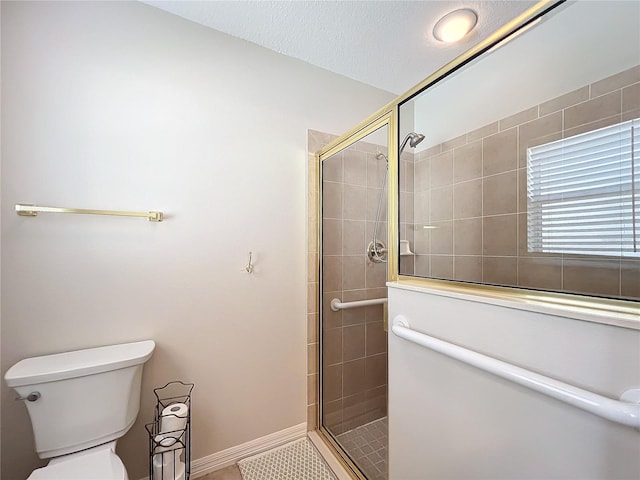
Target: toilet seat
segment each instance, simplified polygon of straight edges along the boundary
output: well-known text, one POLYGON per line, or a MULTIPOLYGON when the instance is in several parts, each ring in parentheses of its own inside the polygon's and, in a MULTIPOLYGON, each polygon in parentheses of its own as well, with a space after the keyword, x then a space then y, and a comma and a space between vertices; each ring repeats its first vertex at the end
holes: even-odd
POLYGON ((127 472, 121 460, 114 452, 115 442, 110 443, 76 453, 55 458, 45 467, 34 470, 27 480, 128 480, 127 472))

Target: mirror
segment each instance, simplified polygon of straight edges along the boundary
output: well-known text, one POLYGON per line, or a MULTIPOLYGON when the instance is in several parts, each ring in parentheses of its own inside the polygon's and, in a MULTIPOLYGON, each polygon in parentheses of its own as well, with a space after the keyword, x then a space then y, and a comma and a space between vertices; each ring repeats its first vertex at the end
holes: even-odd
POLYGON ((399 108, 399 139, 414 131, 426 137, 415 149, 402 152, 399 168, 399 275, 625 299, 640 300, 640 3, 623 1, 562 3, 449 75, 402 103, 399 108))

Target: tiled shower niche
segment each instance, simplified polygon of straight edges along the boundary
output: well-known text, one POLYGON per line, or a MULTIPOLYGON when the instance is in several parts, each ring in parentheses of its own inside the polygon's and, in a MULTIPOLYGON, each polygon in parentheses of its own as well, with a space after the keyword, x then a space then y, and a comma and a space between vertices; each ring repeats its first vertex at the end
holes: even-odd
POLYGON ((640 298, 640 259, 630 258, 541 253, 528 252, 527 242, 527 148, 539 145, 640 117, 640 65, 583 87, 417 153, 413 160, 413 173, 400 169, 400 237, 409 241, 415 255, 401 258, 401 274, 491 284, 636 299, 640 298), (402 190, 402 173, 413 180, 413 189, 402 190))

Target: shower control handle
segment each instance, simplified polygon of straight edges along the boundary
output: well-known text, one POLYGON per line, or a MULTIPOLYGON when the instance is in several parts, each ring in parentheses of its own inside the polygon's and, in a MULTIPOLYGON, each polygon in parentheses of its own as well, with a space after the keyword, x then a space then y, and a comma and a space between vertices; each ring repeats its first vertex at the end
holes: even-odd
POLYGON ((35 391, 36 392, 32 392, 26 396, 21 396, 16 398, 15 400, 26 400, 30 402, 34 402, 40 399, 41 395, 39 392, 35 391))

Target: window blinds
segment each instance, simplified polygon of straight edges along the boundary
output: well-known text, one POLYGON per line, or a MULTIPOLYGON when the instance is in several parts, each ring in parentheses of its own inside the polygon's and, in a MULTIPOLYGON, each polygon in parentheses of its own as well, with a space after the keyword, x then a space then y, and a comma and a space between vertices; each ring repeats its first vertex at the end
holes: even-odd
POLYGON ((533 252, 640 257, 640 118, 538 146, 527 149, 527 217, 528 251, 533 252))

